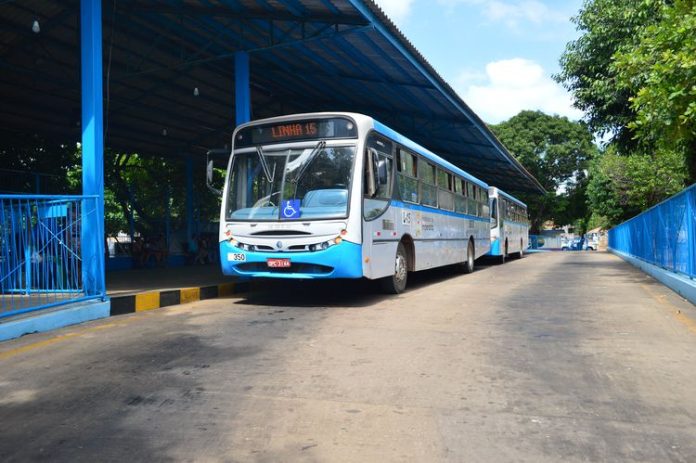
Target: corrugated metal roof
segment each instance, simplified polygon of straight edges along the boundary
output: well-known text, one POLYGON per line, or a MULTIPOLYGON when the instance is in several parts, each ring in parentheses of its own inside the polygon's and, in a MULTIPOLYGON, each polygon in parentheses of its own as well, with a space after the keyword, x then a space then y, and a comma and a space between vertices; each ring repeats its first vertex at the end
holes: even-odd
MULTIPOLYGON (((372 0, 215 0, 155 1, 121 0, 104 4, 104 41, 107 142, 114 149, 166 155, 199 153, 228 144, 234 127, 234 52, 242 50, 250 51, 253 118, 303 112, 326 111, 353 111, 371 115, 481 179, 509 191, 542 191, 537 181, 519 165, 481 121, 384 14, 372 0)), ((70 142, 78 139, 80 114, 78 0, 58 2, 27 0, 0 4, 0 125, 9 130, 37 132, 70 142), (35 35, 30 28, 35 18, 41 23, 41 32, 35 35)))

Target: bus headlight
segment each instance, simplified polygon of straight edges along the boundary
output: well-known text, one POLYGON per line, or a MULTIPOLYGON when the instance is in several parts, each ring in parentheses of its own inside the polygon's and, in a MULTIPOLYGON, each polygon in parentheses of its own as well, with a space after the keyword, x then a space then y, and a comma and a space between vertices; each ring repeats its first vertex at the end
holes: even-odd
POLYGON ((309 245, 308 248, 309 251, 312 252, 329 249, 331 247, 341 243, 343 238, 338 237, 318 244, 309 245))

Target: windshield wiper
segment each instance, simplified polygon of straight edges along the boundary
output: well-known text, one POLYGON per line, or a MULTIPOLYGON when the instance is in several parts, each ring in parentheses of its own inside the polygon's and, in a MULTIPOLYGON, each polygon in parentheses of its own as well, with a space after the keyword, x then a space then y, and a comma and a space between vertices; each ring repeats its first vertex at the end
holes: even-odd
POLYGON ((256 149, 260 162, 265 174, 267 179, 271 184, 274 182, 275 170, 275 164, 273 172, 271 172, 266 160, 263 152, 261 147, 257 145, 256 149))
POLYGON ((294 179, 290 181, 297 184, 307 170, 309 166, 313 161, 319 152, 326 147, 326 141, 322 140, 317 143, 317 144, 313 150, 309 155, 306 162, 300 167, 300 169, 294 179))

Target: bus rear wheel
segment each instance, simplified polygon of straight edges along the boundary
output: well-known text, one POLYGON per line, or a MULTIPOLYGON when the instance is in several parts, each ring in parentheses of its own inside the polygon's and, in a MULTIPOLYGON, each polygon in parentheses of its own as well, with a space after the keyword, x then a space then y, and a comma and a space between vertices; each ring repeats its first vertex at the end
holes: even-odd
POLYGON ((403 243, 399 243, 396 251, 394 272, 393 275, 386 277, 381 280, 382 289, 389 294, 400 294, 406 289, 408 277, 408 263, 406 251, 403 243))
POLYGON ((466 261, 459 264, 457 266, 462 273, 466 274, 473 273, 475 264, 475 255, 473 242, 470 240, 467 247, 467 254, 466 261))

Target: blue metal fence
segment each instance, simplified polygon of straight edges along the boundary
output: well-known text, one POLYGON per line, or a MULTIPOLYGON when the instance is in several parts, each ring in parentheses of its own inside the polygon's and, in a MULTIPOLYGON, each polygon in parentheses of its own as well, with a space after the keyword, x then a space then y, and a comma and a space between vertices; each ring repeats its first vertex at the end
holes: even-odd
POLYGON ((620 253, 635 257, 660 267, 684 274, 690 277, 695 277, 696 265, 696 226, 694 213, 696 212, 696 183, 674 196, 619 225, 609 231, 609 248, 620 253))
POLYGON ((94 288, 94 281, 83 275, 83 262, 81 246, 84 222, 95 219, 98 196, 0 195, 0 318, 88 299, 106 297, 103 285, 97 284, 96 290, 85 291, 85 287, 94 288))

